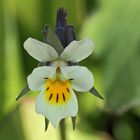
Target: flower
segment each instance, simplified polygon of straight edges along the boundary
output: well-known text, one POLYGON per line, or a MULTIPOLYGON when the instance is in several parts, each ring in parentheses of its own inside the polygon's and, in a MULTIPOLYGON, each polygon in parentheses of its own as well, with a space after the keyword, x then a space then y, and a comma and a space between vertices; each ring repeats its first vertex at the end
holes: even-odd
POLYGON ((25 41, 24 46, 25 50, 34 58, 40 62, 49 62, 49 65, 35 68, 33 71, 27 78, 28 85, 31 90, 36 91, 41 91, 41 92, 38 97, 36 103, 36 112, 45 116, 52 124, 55 128, 57 127, 61 119, 62 119, 69 116, 75 117, 78 111, 78 105, 76 96, 73 90, 81 92, 87 92, 93 87, 94 81, 92 73, 85 67, 83 66, 69 66, 69 62, 76 63, 88 57, 92 52, 94 48, 93 42, 89 39, 85 39, 80 41, 72 41, 63 51, 59 56, 58 54, 54 48, 48 44, 44 43, 32 38, 29 38, 25 41))

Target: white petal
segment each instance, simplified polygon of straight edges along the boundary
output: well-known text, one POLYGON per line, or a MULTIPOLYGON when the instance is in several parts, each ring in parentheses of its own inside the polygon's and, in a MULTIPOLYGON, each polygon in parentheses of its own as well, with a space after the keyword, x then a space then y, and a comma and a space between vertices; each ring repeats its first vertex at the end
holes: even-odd
POLYGON ((51 78, 55 77, 56 71, 56 67, 48 66, 41 66, 43 67, 38 67, 34 69, 32 73, 27 77, 28 85, 30 89, 35 91, 38 90, 42 90, 42 89, 44 85, 45 80, 47 80, 44 78, 49 78, 53 79, 51 78))
POLYGON ((77 41, 73 41, 65 48, 60 57, 62 59, 68 61, 74 62, 78 62, 88 57, 92 52, 94 48, 94 46, 93 42, 89 39, 83 39, 85 40, 77 41))
POLYGON ((92 73, 85 67, 81 66, 71 66, 67 67, 61 67, 62 75, 62 79, 72 79, 71 82, 72 86, 74 90, 84 92, 84 91, 88 91, 93 87, 94 81, 92 73))
POLYGON ((74 116, 72 117, 76 116, 76 115, 78 111, 78 105, 76 96, 74 92, 72 90, 71 92, 71 96, 70 100, 66 103, 61 105, 53 105, 48 102, 45 98, 44 90, 44 88, 38 97, 36 103, 36 112, 43 115, 51 122, 55 129, 56 128, 57 128, 60 121, 60 120, 69 116, 74 116))
POLYGON ((41 62, 45 62, 54 60, 58 58, 58 55, 54 48, 52 47, 48 44, 44 43, 32 38, 28 38, 24 43, 24 47, 25 49, 32 57, 41 62))

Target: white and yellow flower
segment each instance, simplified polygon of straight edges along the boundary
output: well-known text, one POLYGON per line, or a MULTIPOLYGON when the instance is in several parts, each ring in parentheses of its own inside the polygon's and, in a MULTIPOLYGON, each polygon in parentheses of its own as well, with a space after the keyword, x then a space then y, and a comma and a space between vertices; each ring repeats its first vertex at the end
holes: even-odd
POLYGON ((34 91, 41 91, 41 92, 37 99, 36 104, 36 112, 45 116, 52 124, 55 128, 57 127, 61 119, 62 119, 69 116, 75 117, 78 111, 78 105, 76 96, 73 90, 81 92, 85 92, 90 90, 93 87, 94 81, 92 73, 85 67, 81 66, 69 66, 69 62, 77 63, 78 62, 84 59, 89 56, 92 52, 94 48, 94 46, 91 40, 87 39, 86 39, 79 41, 72 41, 63 51, 59 56, 58 54, 54 48, 48 44, 39 41, 31 38, 30 38, 25 41, 24 46, 24 47, 29 54, 34 58, 40 62, 49 62, 49 66, 44 66, 35 68, 31 74, 29 75, 27 79, 29 88, 34 91))

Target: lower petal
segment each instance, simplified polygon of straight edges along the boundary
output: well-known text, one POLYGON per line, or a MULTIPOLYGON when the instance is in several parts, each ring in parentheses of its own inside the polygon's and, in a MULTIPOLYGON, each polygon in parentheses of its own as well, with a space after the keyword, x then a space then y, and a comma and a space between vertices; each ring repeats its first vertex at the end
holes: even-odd
POLYGON ((47 101, 46 96, 45 94, 46 88, 44 88, 41 92, 37 99, 36 104, 36 112, 43 115, 51 122, 55 129, 56 128, 57 128, 60 121, 62 119, 69 116, 74 116, 72 117, 76 116, 76 115, 78 111, 78 105, 76 96, 72 89, 71 88, 69 95, 70 93, 70 97, 68 101, 66 102, 61 103, 63 104, 55 103, 57 104, 52 104, 48 99, 47 101))

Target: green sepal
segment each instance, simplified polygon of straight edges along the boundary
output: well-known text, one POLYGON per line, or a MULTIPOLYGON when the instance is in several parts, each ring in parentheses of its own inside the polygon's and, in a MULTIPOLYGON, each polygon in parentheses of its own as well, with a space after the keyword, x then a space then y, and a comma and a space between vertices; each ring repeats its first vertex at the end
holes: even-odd
POLYGON ((18 96, 17 95, 16 101, 23 96, 29 91, 31 90, 29 88, 27 84, 22 90, 18 96))
POLYGON ((73 128, 73 130, 75 130, 76 124, 76 115, 75 117, 71 117, 73 128))
POLYGON ((49 122, 47 118, 45 116, 45 131, 47 131, 49 122))
POLYGON ((61 54, 64 49, 64 48, 59 39, 52 29, 47 25, 45 25, 45 27, 43 31, 44 37, 44 42, 49 44, 50 45, 56 50, 59 55, 61 54))
POLYGON ((97 97, 103 100, 104 99, 94 87, 92 87, 89 92, 96 96, 97 97))

